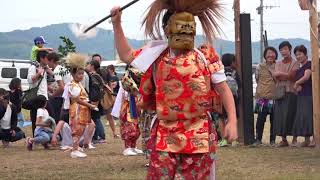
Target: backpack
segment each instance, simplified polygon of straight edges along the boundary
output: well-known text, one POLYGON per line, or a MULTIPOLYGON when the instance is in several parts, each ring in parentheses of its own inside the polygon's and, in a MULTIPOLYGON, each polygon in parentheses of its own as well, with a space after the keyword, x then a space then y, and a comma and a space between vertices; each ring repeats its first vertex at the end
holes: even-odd
POLYGON ((89 97, 90 101, 94 102, 98 102, 99 101, 103 98, 104 94, 104 84, 103 80, 99 74, 92 74, 90 75, 89 86, 89 97))
POLYGON ((238 97, 238 88, 239 90, 238 84, 236 78, 236 71, 231 69, 226 68, 225 70, 226 80, 227 83, 234 97, 238 97))

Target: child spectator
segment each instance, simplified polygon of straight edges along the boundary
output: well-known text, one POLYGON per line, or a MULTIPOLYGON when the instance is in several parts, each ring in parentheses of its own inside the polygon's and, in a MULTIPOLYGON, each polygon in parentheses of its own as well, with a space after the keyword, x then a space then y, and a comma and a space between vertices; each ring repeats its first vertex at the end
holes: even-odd
POLYGON ((34 39, 34 45, 31 50, 31 54, 30 58, 32 61, 36 61, 37 59, 37 53, 40 51, 49 51, 47 52, 53 51, 53 48, 46 48, 45 49, 44 44, 47 44, 44 38, 42 37, 44 36, 39 36, 34 39))
POLYGON ((27 148, 28 150, 32 150, 33 144, 34 143, 43 145, 45 149, 49 148, 48 144, 50 143, 54 129, 56 124, 54 119, 50 117, 48 112, 45 108, 47 103, 47 100, 45 96, 39 95, 38 100, 39 107, 37 110, 36 127, 34 135, 34 138, 27 137, 27 148))
POLYGON ((10 83, 9 85, 10 93, 10 102, 15 105, 16 109, 17 109, 17 113, 18 125, 21 129, 22 128, 25 120, 22 112, 21 111, 22 95, 23 91, 22 93, 21 83, 21 79, 17 78, 13 78, 10 83))
POLYGON ((15 105, 10 103, 9 100, 9 94, 5 89, 1 88, 0 89, 0 138, 2 141, 4 148, 6 148, 9 146, 9 142, 14 142, 19 140, 25 137, 24 133, 21 129, 17 127, 17 111, 15 105))
MULTIPOLYGON (((239 100, 239 96, 240 78, 235 68, 236 68, 236 59, 234 54, 227 53, 222 55, 222 62, 224 66, 225 70, 225 74, 227 79, 226 81, 233 95, 234 100, 235 102, 237 118, 239 116, 238 109, 239 100)), ((225 121, 227 118, 226 112, 227 111, 223 110, 223 116, 222 121, 219 121, 219 127, 221 130, 221 132, 224 132, 225 122, 225 121)), ((218 145, 221 147, 226 146, 227 144, 227 140, 222 138, 219 143, 218 145)))

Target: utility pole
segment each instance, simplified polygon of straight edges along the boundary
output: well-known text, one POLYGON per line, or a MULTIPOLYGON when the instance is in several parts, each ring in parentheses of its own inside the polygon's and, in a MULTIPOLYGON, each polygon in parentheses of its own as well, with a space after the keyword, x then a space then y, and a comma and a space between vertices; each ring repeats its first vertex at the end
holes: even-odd
POLYGON ((260 13, 260 62, 264 61, 263 60, 264 42, 264 37, 263 39, 264 30, 264 26, 263 19, 264 11, 263 0, 260 0, 260 5, 257 9, 259 15, 260 13))
MULTIPOLYGON (((235 52, 237 68, 237 72, 240 74, 242 74, 241 60, 241 51, 240 24, 240 0, 234 0, 233 9, 234 9, 234 13, 235 31, 235 52)), ((240 115, 238 121, 238 137, 239 142, 243 143, 244 141, 243 119, 242 113, 243 113, 242 103, 243 101, 243 97, 241 95, 240 99, 240 115)), ((243 91, 242 90, 240 87, 240 91, 243 91)), ((241 94, 243 93, 240 92, 240 93, 241 94)))
POLYGON ((318 31, 318 23, 317 4, 317 0, 309 0, 309 8, 310 34, 311 47, 312 57, 312 79, 313 101, 313 115, 314 135, 314 139, 316 143, 316 147, 320 150, 320 110, 319 112, 320 102, 319 92, 320 90, 320 77, 319 79, 320 74, 319 53, 318 31))
POLYGON ((260 6, 256 8, 257 11, 260 16, 260 62, 263 62, 264 57, 263 56, 263 52, 265 47, 264 46, 264 8, 268 8, 273 9, 271 8, 280 7, 278 6, 264 6, 263 0, 260 0, 260 6))

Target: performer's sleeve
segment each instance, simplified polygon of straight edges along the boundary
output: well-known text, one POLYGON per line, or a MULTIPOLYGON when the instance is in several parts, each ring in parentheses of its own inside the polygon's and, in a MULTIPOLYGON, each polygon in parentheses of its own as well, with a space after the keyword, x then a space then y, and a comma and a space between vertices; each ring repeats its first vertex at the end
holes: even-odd
POLYGON ((147 72, 142 75, 140 85, 139 91, 141 95, 141 97, 139 101, 139 105, 142 109, 147 110, 154 110, 156 109, 156 105, 155 101, 156 97, 155 96, 155 88, 153 80, 152 72, 152 68, 150 67, 147 71, 147 72))
POLYGON ((207 61, 209 70, 211 74, 211 79, 214 84, 217 84, 227 80, 224 72, 224 67, 218 55, 213 47, 209 46, 201 46, 199 50, 202 52, 205 57, 207 61))
POLYGON ((134 59, 142 52, 143 48, 142 48, 135 50, 131 53, 130 60, 133 60, 134 59))
POLYGON ((70 86, 69 92, 71 96, 71 97, 75 98, 79 96, 81 91, 81 88, 77 86, 71 85, 70 86))

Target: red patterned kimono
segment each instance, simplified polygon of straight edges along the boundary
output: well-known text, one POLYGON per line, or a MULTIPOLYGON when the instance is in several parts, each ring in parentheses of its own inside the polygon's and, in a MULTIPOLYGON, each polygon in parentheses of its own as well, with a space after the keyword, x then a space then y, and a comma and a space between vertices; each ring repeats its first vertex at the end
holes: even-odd
POLYGON ((202 56, 197 50, 192 50, 183 55, 171 58, 169 50, 165 50, 155 62, 142 77, 140 88, 140 92, 142 96, 142 107, 145 109, 152 109, 157 111, 157 120, 152 130, 149 146, 152 149, 151 158, 147 179, 169 179, 183 177, 186 179, 203 179, 209 176, 210 170, 216 149, 216 145, 217 137, 214 125, 208 112, 212 111, 216 111, 213 105, 220 105, 217 93, 213 90, 211 81, 212 75, 219 71, 223 70, 223 66, 213 48, 202 48, 202 56))
POLYGON ((125 144, 125 148, 136 148, 136 143, 140 135, 139 123, 139 119, 137 118, 131 118, 129 105, 129 101, 125 98, 124 97, 122 104, 120 114, 120 129, 121 137, 125 144))

